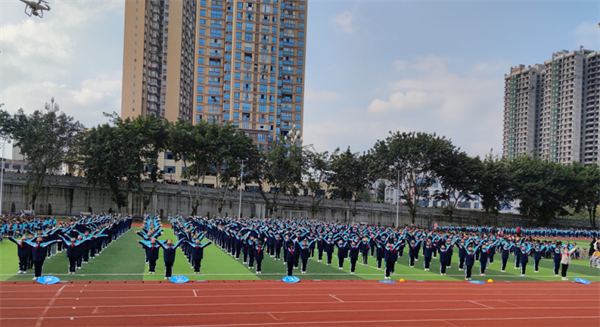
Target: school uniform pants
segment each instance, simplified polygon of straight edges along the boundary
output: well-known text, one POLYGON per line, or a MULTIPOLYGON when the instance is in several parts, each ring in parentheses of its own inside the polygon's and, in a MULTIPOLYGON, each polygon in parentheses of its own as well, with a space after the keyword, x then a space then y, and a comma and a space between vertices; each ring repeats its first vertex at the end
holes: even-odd
POLYGON ((236 254, 235 252, 236 259, 239 259, 240 257, 241 252, 241 248, 236 248, 236 254))
POLYGON ((31 253, 28 258, 28 269, 29 269, 33 268, 33 254, 31 253))
POLYGON ((515 268, 519 268, 520 266, 520 262, 518 256, 515 256, 515 268))
POLYGON ((89 255, 90 249, 86 249, 84 252, 83 257, 83 262, 88 262, 89 258, 89 255))
POLYGON ((465 277, 467 278, 471 278, 472 273, 472 269, 473 265, 466 265, 465 273, 465 277))
POLYGON ((280 259, 281 255, 281 247, 277 247, 275 250, 275 257, 276 259, 280 259))
POLYGON ((250 268, 254 267, 254 260, 255 256, 251 254, 250 253, 249 260, 249 266, 250 268))
POLYGON ((351 272, 354 272, 355 271, 356 263, 358 259, 357 257, 355 258, 351 257, 350 259, 351 265, 351 272))
POLYGON ((149 272, 155 272, 156 262, 156 260, 149 260, 149 272))
POLYGON ((75 272, 77 265, 77 258, 75 257, 70 257, 69 260, 69 272, 75 272))
POLYGON ((374 252, 375 248, 374 246, 372 247, 370 247, 370 255, 373 256, 374 256, 374 252))
POLYGON ((34 266, 34 275, 37 279, 37 277, 41 277, 42 273, 43 266, 44 260, 38 260, 33 262, 34 266))
POLYGON ((566 277, 568 268, 570 266, 567 264, 561 264, 561 275, 562 277, 566 277))
POLYGON ((165 262, 165 277, 170 278, 172 275, 172 271, 173 263, 175 262, 165 262))
POLYGON ((424 267, 425 269, 429 269, 431 260, 433 258, 429 257, 424 257, 424 267))
POLYGON ((446 272, 446 262, 440 262, 440 270, 441 274, 445 274, 446 272))
POLYGON ((465 257, 459 257, 459 269, 464 269, 465 257))
POLYGON ((198 273, 200 272, 201 262, 202 259, 193 259, 194 272, 198 273))
POLYGON ((502 266, 501 270, 505 270, 507 264, 508 258, 502 258, 502 266))
POLYGON ((93 247, 91 248, 90 249, 90 257, 93 258, 95 257, 96 249, 97 248, 93 247))
POLYGON ((524 275, 525 275, 527 263, 521 262, 521 274, 524 275))
POLYGON ((302 272, 306 272, 307 268, 307 266, 308 258, 306 259, 301 259, 302 263, 302 272))
POLYGON ((480 260, 480 272, 481 274, 485 274, 486 266, 487 266, 487 262, 483 261, 482 263, 480 260))
POLYGON ((310 257, 313 258, 314 258, 314 256, 315 248, 310 248, 310 257))
POLYGON ((451 264, 452 256, 450 255, 449 254, 448 259, 446 263, 447 267, 451 267, 451 264))
POLYGON ((539 264, 540 260, 534 260, 534 271, 538 272, 537 271, 539 270, 539 264))
POLYGON ((261 272, 262 262, 262 260, 257 259, 256 262, 256 270, 257 272, 261 272))
POLYGON ((553 267, 554 271, 554 274, 557 275, 559 274, 559 268, 561 264, 560 265, 560 261, 555 261, 552 263, 554 263, 553 267))
POLYGON ((368 265, 368 252, 364 253, 362 255, 362 264, 367 265, 368 265))
POLYGON ((28 257, 24 256, 19 256, 19 271, 26 271, 27 269, 27 265, 28 257))
POLYGON ((80 254, 77 258, 77 267, 80 268, 81 268, 83 259, 83 256, 81 255, 80 254))
POLYGON ((318 249, 318 260, 321 261, 323 257, 323 249, 318 249))
POLYGON ((243 261, 245 264, 248 260, 247 261, 248 257, 248 253, 246 250, 243 254, 243 261))
POLYGON ((327 264, 330 265, 332 261, 332 257, 333 253, 331 252, 327 252, 327 264))
POLYGON ((493 263, 494 261, 494 255, 492 255, 494 254, 490 255, 488 261, 489 259, 489 263, 493 263))
POLYGON ((388 260, 390 261, 386 261, 385 273, 385 277, 390 277, 390 275, 392 271, 395 264, 393 260, 388 260))
POLYGON ((414 255, 410 255, 410 267, 414 267, 415 257, 414 255))
POLYGON ((383 258, 378 256, 377 259, 377 268, 380 269, 381 269, 382 261, 383 258))
POLYGON ((343 268, 344 260, 344 258, 342 257, 338 257, 338 266, 341 268, 343 268))
POLYGON ((287 276, 291 276, 293 275, 292 273, 294 266, 294 262, 292 261, 288 261, 287 264, 287 276))
POLYGON ((295 268, 299 268, 298 267, 300 260, 300 254, 296 254, 298 255, 295 255, 295 268))

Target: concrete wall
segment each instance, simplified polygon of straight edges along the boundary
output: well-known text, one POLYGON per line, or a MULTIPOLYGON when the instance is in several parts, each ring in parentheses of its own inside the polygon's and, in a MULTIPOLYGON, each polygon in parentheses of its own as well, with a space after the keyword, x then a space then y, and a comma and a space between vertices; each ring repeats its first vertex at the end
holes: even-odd
MULTIPOLYGON (((48 176, 46 185, 37 200, 35 211, 40 215, 71 215, 90 211, 94 213, 117 211, 115 204, 111 200, 111 191, 106 187, 89 185, 84 178, 60 176, 48 176)), ((355 221, 392 226, 396 224, 396 205, 363 202, 357 204, 358 213, 354 219, 349 212, 347 204, 340 200, 324 199, 320 205, 320 211, 314 218, 320 220, 355 221)), ((163 216, 179 214, 185 216, 191 214, 190 189, 194 194, 192 186, 160 184, 145 213, 155 213, 163 216)), ((28 200, 25 190, 26 174, 5 173, 2 201, 2 213, 17 212, 21 210, 29 209, 28 200)), ((485 224, 501 226, 526 226, 528 222, 518 215, 502 214, 497 217, 491 217, 486 221, 482 212, 456 210, 453 224, 476 225, 485 224)), ((258 192, 243 192, 242 203, 242 216, 267 217, 265 202, 258 192)), ((281 197, 279 210, 272 215, 276 217, 290 217, 289 210, 305 211, 310 219, 310 208, 313 197, 298 197, 294 199, 281 197)), ((201 190, 198 215, 209 215, 213 216, 218 214, 218 197, 220 190, 206 188, 201 190)), ((415 222, 419 226, 430 226, 436 223, 443 225, 450 224, 446 216, 442 215, 439 208, 421 208, 415 222)), ((222 215, 237 216, 239 205, 239 191, 231 191, 226 194, 222 215)), ((120 209, 122 213, 142 214, 142 198, 137 192, 130 192, 128 207, 120 209)), ((587 227, 590 223, 580 220, 568 220, 556 219, 552 226, 576 226, 587 227)), ((412 223, 406 206, 398 206, 398 224, 401 226, 412 223)), ((145 187, 146 197, 150 192, 152 185, 148 183, 145 187)))

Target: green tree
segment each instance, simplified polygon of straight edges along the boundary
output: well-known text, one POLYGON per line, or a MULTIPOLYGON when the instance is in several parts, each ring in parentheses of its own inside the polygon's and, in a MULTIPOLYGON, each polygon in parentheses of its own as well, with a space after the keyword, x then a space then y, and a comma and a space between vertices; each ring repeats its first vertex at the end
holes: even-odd
POLYGON ((158 166, 158 156, 166 147, 168 136, 168 123, 157 117, 150 115, 146 117, 139 116, 134 119, 127 118, 123 120, 116 114, 107 115, 111 119, 109 123, 98 126, 87 131, 81 141, 79 148, 80 154, 84 159, 82 165, 89 182, 95 185, 108 184, 112 192, 112 198, 119 210, 128 205, 127 192, 137 190, 142 200, 141 213, 145 213, 150 201, 156 190, 158 180, 162 178, 163 172, 158 166), (147 180, 153 184, 150 193, 144 193, 143 183, 147 180), (122 190, 121 185, 125 181, 127 190, 122 190))
POLYGON ((453 149, 450 153, 441 160, 434 168, 441 189, 436 190, 432 196, 437 201, 444 201, 445 205, 442 212, 448 216, 451 223, 452 223, 455 209, 459 207, 461 203, 473 200, 477 177, 480 166, 479 158, 471 158, 464 152, 462 152, 458 149, 453 149))
POLYGON ((298 145, 293 139, 285 139, 275 142, 272 150, 267 153, 263 161, 261 173, 263 182, 260 187, 259 191, 265 202, 269 215, 271 216, 278 210, 280 195, 286 195, 294 202, 299 192, 299 187, 302 183, 303 170, 305 166, 305 158, 303 154, 303 148, 298 145), (271 187, 266 193, 263 187, 265 183, 271 187), (267 193, 272 193, 272 198, 267 197, 267 193))
POLYGON ((377 188, 377 199, 378 201, 383 202, 385 199, 385 194, 386 186, 385 182, 381 181, 380 181, 377 188))
POLYGON ((20 148, 21 153, 26 157, 30 169, 27 173, 26 191, 30 198, 29 203, 31 208, 35 209, 36 200, 42 189, 47 174, 59 171, 69 152, 76 145, 78 135, 83 129, 83 125, 69 116, 62 112, 58 113, 58 106, 43 111, 38 110, 28 115, 21 109, 12 116, 4 111, 0 111, 0 134, 14 140, 14 145, 20 148))
POLYGON ((311 208, 310 209, 312 220, 316 214, 318 214, 320 205, 328 192, 330 185, 327 179, 331 163, 329 154, 327 151, 323 152, 317 152, 311 145, 304 148, 305 166, 303 170, 305 183, 312 197, 311 208))
POLYGON ((485 212, 485 218, 488 219, 490 214, 497 216, 502 207, 509 205, 513 199, 511 187, 511 174, 507 160, 501 159, 490 151, 485 157, 483 161, 479 161, 479 158, 476 158, 479 162, 475 164, 481 166, 475 170, 476 174, 476 178, 475 193, 481 197, 481 203, 485 212))
POLYGON ((331 156, 331 165, 330 172, 328 179, 334 189, 333 191, 334 195, 338 196, 345 201, 354 220, 357 213, 357 204, 360 200, 360 196, 361 192, 369 187, 376 179, 374 172, 374 168, 375 164, 373 159, 373 155, 369 153, 353 153, 348 146, 347 150, 342 152, 339 148, 334 151, 331 156))
POLYGON ((420 201, 429 198, 428 189, 435 181, 436 174, 434 169, 439 166, 442 160, 451 154, 454 148, 450 140, 440 137, 435 134, 417 133, 413 132, 409 133, 390 132, 390 136, 384 140, 378 140, 374 147, 375 159, 379 165, 378 175, 392 182, 394 187, 399 189, 401 199, 405 202, 409 209, 409 213, 414 224, 420 201))
POLYGON ((564 208, 574 204, 576 197, 576 180, 572 169, 557 163, 544 161, 536 157, 535 158, 525 155, 516 158, 510 162, 510 168, 512 176, 512 188, 515 193, 515 197, 521 201, 519 209, 520 213, 529 218, 529 224, 531 225, 533 218, 537 220, 540 225, 547 226, 556 216, 563 215, 570 213, 564 208))
POLYGON ((575 163, 571 165, 575 175, 577 186, 575 187, 576 195, 576 200, 575 211, 580 212, 585 209, 587 212, 591 228, 596 229, 596 216, 598 208, 600 205, 600 167, 596 164, 584 167, 579 163, 575 163))

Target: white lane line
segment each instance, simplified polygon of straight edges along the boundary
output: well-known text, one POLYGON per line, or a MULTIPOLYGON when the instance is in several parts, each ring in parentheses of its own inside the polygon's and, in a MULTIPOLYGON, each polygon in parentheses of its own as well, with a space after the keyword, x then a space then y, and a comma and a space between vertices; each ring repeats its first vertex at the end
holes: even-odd
POLYGON ((487 308, 491 309, 495 309, 494 307, 488 306, 475 301, 469 300, 468 302, 474 303, 475 304, 480 305, 487 308))
POLYGON ((330 294, 328 295, 335 299, 343 303, 344 301, 340 299, 334 295, 332 294, 330 294))
POLYGON ((36 327, 40 327, 41 326, 44 319, 44 317, 50 308, 62 291, 67 285, 64 285, 59 289, 46 307, 38 319, 37 324, 36 322, 36 327))
POLYGON ((197 297, 197 294, 195 288, 193 291, 195 297, 197 297))

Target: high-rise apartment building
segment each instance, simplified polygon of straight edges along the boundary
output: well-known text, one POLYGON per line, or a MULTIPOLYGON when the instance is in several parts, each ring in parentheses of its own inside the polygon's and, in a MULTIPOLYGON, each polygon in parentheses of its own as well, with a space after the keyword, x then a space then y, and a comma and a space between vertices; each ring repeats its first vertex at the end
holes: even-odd
POLYGON ((545 61, 543 65, 513 67, 510 74, 505 76, 504 132, 503 155, 510 158, 521 154, 536 155, 547 160, 564 164, 580 162, 586 165, 600 162, 598 147, 600 136, 599 130, 600 110, 600 79, 596 77, 599 64, 600 53, 589 50, 582 49, 571 52, 564 50, 553 54, 552 59, 545 61))
POLYGON ((134 117, 140 115, 156 115, 170 120, 185 119, 192 119, 193 111, 193 99, 195 48, 196 0, 127 0, 125 6, 125 25, 122 98, 122 117, 134 117))
POLYGON ((122 117, 153 114, 172 120, 180 118, 197 122, 201 120, 221 124, 230 122, 248 134, 261 150, 268 150, 272 142, 285 135, 292 129, 303 131, 304 82, 306 38, 306 0, 223 1, 219 0, 126 0, 122 109, 122 117))

